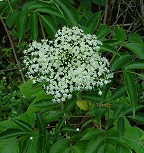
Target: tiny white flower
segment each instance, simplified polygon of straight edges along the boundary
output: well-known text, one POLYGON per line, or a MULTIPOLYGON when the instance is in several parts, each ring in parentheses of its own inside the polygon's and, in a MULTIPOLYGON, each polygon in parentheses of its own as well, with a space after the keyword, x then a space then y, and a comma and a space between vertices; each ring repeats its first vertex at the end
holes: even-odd
POLYGON ((34 139, 32 138, 34 137, 30 137, 30 140, 34 139))
POLYGON ((55 40, 41 40, 41 42, 37 42, 35 41, 30 44, 28 49, 24 51, 25 56, 24 57, 24 62, 28 68, 27 76, 34 81, 32 83, 41 82, 45 81, 44 88, 47 94, 53 95, 53 102, 59 102, 64 101, 71 98, 74 91, 92 90, 95 87, 97 87, 99 91, 98 95, 102 95, 101 88, 106 84, 110 82, 113 75, 109 69, 109 61, 98 52, 102 44, 102 42, 98 40, 95 35, 85 34, 83 30, 75 26, 71 28, 65 27, 59 29, 55 36, 55 40))

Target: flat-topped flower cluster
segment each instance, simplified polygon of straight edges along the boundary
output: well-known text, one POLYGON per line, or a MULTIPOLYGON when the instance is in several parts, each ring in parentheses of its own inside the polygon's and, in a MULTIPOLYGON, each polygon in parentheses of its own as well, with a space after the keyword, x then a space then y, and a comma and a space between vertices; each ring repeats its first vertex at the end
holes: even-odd
POLYGON ((46 82, 44 85, 47 94, 53 95, 53 102, 59 102, 64 101, 71 98, 74 91, 84 91, 91 90, 95 87, 97 87, 99 91, 99 95, 103 94, 102 93, 101 88, 105 85, 109 83, 113 77, 113 75, 110 71, 109 66, 110 65, 107 59, 101 56, 101 53, 98 52, 102 44, 101 41, 97 40, 96 35, 85 34, 83 30, 77 27, 67 28, 69 27, 64 27, 56 33, 54 40, 41 40, 41 42, 37 42, 35 41, 30 44, 28 49, 24 51, 25 57, 24 62, 28 68, 27 76, 32 79, 34 83, 39 82, 46 82))

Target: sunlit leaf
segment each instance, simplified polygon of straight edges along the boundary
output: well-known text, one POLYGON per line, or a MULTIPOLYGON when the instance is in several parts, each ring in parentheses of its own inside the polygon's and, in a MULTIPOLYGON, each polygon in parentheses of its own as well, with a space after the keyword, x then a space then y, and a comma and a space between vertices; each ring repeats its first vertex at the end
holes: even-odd
POLYGON ((125 137, 125 139, 129 146, 137 152, 135 153, 143 153, 144 151, 144 141, 140 139, 144 136, 144 131, 143 131, 140 129, 136 127, 132 127, 128 129, 127 129, 124 135, 125 137))
POLYGON ((0 139, 5 139, 13 137, 15 137, 28 133, 25 131, 23 131, 19 129, 15 128, 10 128, 12 129, 8 129, 6 130, 1 133, 0 134, 0 139))
POLYGON ((77 102, 76 103, 79 108, 83 110, 88 111, 88 106, 86 101, 84 100, 77 100, 77 102))
POLYGON ((11 138, 7 139, 4 139, 0 140, 0 152, 3 153, 19 153, 19 141, 15 138, 11 138))
POLYGON ((31 142, 32 142, 31 138, 33 137, 29 136, 31 135, 27 136, 23 142, 22 148, 19 149, 21 149, 21 153, 27 153, 27 151, 31 142))
POLYGON ((27 123, 21 120, 17 119, 12 119, 12 121, 16 123, 20 128, 27 131, 28 132, 34 132, 34 129, 27 123))
POLYGON ((29 80, 23 84, 19 86, 21 93, 26 97, 31 97, 32 90, 33 84, 31 80, 29 80))

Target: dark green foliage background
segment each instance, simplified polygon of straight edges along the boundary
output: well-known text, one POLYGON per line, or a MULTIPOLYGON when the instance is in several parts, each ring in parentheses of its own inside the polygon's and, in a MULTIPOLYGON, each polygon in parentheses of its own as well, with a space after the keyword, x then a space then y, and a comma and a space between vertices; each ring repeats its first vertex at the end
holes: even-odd
MULTIPOLYGON (((144 51, 143 32, 144 18, 143 1, 127 0, 112 1, 104 0, 51 0, 46 1, 32 0, 23 1, 13 0, 4 0, 0 2, 0 20, 1 18, 0 29, 0 69, 0 121, 0 152, 11 153, 131 153, 143 153, 144 151, 144 95, 144 51), (26 69, 23 63, 23 50, 27 48, 29 43, 34 40, 46 39, 44 38, 52 39, 59 28, 65 26, 78 26, 83 29, 85 33, 96 34, 103 44, 100 51, 102 55, 108 58, 111 64, 111 70, 114 74, 114 78, 110 84, 106 85, 103 89, 103 94, 101 97, 97 94, 96 89, 92 91, 78 93, 74 93, 73 98, 62 103, 54 104, 51 95, 46 95, 40 83, 33 85, 32 81, 26 78, 26 69), (88 111, 81 110, 76 104, 78 99, 85 100, 88 106, 88 111)), ((81 105, 86 106, 82 101, 81 105)))

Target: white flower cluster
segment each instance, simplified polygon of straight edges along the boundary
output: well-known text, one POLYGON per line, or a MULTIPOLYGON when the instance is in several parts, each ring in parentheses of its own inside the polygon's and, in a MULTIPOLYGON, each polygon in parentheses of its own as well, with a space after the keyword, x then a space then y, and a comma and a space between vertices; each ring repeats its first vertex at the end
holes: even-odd
POLYGON ((43 40, 40 42, 35 41, 30 44, 28 49, 24 51, 25 57, 24 63, 25 63, 29 70, 27 73, 28 77, 34 81, 32 82, 40 82, 45 81, 44 87, 47 94, 50 94, 54 96, 53 102, 59 102, 64 101, 68 98, 71 98, 74 91, 84 91, 90 90, 96 87, 99 89, 99 94, 102 95, 101 89, 105 84, 109 83, 113 75, 109 69, 109 62, 105 57, 101 57, 101 54, 98 52, 102 43, 97 39, 96 35, 84 34, 83 30, 77 27, 67 28, 69 27, 64 27, 57 32, 53 41, 43 40))

